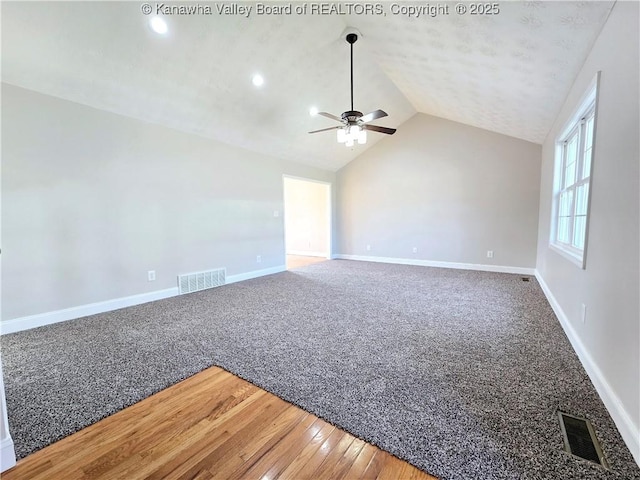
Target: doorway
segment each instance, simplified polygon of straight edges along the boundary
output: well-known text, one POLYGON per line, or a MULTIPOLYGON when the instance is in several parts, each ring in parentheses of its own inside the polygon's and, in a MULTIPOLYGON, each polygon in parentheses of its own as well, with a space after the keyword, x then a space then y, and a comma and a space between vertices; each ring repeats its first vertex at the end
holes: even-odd
POLYGON ((331 255, 331 187, 330 183, 289 176, 284 176, 283 180, 284 188, 284 206, 285 246, 287 269, 296 268, 329 259, 331 255))

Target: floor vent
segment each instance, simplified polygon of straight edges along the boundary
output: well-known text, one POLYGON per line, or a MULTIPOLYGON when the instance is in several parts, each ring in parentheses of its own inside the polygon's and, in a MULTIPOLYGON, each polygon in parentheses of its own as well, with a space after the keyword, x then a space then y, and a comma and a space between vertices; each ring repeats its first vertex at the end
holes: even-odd
POLYGON ((578 417, 562 412, 558 412, 562 432, 566 451, 571 454, 578 457, 601 465, 607 468, 607 464, 591 423, 586 419, 578 417))
POLYGON ((197 272, 181 275, 178 276, 178 285, 180 294, 185 294, 216 287, 226 284, 226 269, 222 268, 219 269, 197 272))
POLYGON ((530 280, 530 278, 528 277, 521 277, 521 280, 524 282, 529 282, 530 280))

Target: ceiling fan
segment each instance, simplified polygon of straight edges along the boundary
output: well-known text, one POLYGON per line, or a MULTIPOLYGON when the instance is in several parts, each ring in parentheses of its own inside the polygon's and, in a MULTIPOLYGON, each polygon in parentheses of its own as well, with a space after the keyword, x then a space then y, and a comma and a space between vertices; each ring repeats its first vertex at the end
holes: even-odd
POLYGON ((351 110, 342 113, 340 117, 326 112, 319 112, 316 114, 338 121, 341 125, 308 132, 312 134, 332 130, 337 130, 337 139, 339 143, 344 143, 348 147, 353 146, 356 140, 360 145, 366 143, 366 131, 373 131, 391 135, 396 132, 396 129, 369 124, 369 122, 379 118, 385 117, 389 114, 379 109, 364 115, 359 111, 355 111, 353 105, 353 45, 358 39, 357 33, 348 33, 345 40, 350 44, 351 56, 351 110))

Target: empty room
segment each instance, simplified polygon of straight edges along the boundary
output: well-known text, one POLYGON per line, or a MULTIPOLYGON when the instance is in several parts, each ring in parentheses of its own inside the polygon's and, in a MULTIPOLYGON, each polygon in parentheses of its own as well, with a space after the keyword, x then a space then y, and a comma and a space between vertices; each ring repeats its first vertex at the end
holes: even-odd
POLYGON ((563 479, 640 479, 640 2, 619 1, 389 2, 289 2, 1 1, 1 170, 0 469, 3 479, 295 479, 563 479))

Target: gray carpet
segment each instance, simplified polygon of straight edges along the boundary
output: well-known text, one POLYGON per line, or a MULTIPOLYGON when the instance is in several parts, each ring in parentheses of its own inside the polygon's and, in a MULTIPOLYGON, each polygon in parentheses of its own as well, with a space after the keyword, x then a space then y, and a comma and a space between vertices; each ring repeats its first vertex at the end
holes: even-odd
POLYGON ((10 426, 20 458, 211 365, 220 366, 443 479, 640 479, 638 469, 569 343, 535 279, 526 284, 516 275, 334 260, 262 278, 2 337, 2 352, 10 426), (608 470, 565 454, 556 414, 557 408, 592 420, 612 470, 608 470))

